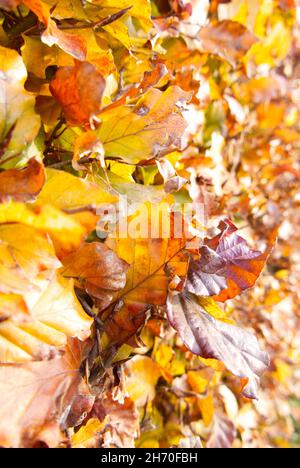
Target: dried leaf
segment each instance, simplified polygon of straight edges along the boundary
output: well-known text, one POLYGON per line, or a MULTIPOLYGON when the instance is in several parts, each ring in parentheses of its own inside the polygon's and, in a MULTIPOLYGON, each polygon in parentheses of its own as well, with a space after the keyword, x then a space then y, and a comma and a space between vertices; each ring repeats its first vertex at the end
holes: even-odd
POLYGON ((125 106, 117 108, 102 114, 102 123, 97 133, 99 140, 103 143, 107 157, 121 158, 125 161, 132 164, 154 157, 166 149, 172 147, 180 147, 183 133, 187 126, 186 122, 182 116, 179 109, 178 104, 183 103, 189 100, 190 95, 179 88, 175 87, 170 87, 164 93, 156 89, 151 89, 132 106, 125 106))
POLYGON ((97 299, 97 303, 100 308, 105 308, 110 304, 117 292, 123 289, 126 284, 126 272, 129 266, 126 262, 118 258, 118 256, 104 244, 94 242, 94 243, 85 244, 72 254, 64 259, 64 266, 61 273, 65 276, 76 279, 81 287, 83 287, 89 295, 97 299))
POLYGON ((213 449, 231 449, 236 435, 236 430, 234 425, 225 415, 220 415, 215 417, 213 429, 211 434, 206 444, 206 448, 213 449))
POLYGON ((225 20, 212 25, 206 26, 201 28, 199 36, 203 50, 209 53, 218 55, 235 66, 239 60, 241 60, 248 51, 257 41, 256 37, 244 26, 237 22, 225 20))
POLYGON ((234 297, 249 288, 253 287, 263 269, 272 247, 272 243, 264 254, 250 248, 246 240, 241 237, 237 234, 237 228, 228 220, 221 223, 219 227, 222 233, 212 239, 206 239, 204 244, 200 251, 201 256, 199 261, 192 261, 189 270, 186 285, 186 290, 194 294, 201 296, 214 296, 215 300, 223 302, 234 297))
POLYGON ((185 345, 195 354, 208 359, 216 359, 222 361, 228 369, 235 375, 242 379, 246 379, 248 382, 242 393, 249 398, 257 398, 257 394, 260 376, 267 368, 269 364, 269 359, 266 353, 262 352, 255 336, 247 331, 230 324, 215 319, 211 316, 201 307, 197 303, 194 297, 186 294, 182 294, 170 293, 167 305, 168 318, 171 324, 178 332, 185 345))
POLYGON ((33 201, 40 192, 45 182, 45 177, 44 166, 34 159, 31 159, 26 168, 21 170, 13 169, 0 173, 0 202, 12 200, 17 201, 22 201, 24 202, 33 201))
POLYGON ((34 111, 34 96, 27 92, 24 88, 24 84, 27 77, 27 71, 22 59, 16 51, 0 46, 0 165, 6 167, 15 167, 10 165, 12 161, 15 163, 26 157, 29 152, 30 147, 40 128, 40 119, 34 111))
POLYGON ((107 393, 96 401, 93 411, 93 416, 95 416, 101 421, 105 421, 106 423, 105 431, 103 433, 101 447, 106 448, 134 448, 134 442, 139 433, 139 416, 134 404, 130 398, 124 397, 122 401, 115 399, 113 394, 107 393))
POLYGON ((66 118, 71 124, 76 125, 89 124, 92 118, 99 113, 101 106, 101 101, 105 86, 105 80, 92 64, 85 62, 76 62, 75 67, 63 67, 58 70, 53 81, 50 84, 50 89, 52 94, 62 106, 66 118))
MULTIPOLYGON (((79 395, 86 395, 87 391, 83 383, 78 369, 81 357, 81 349, 76 341, 71 341, 66 349, 66 353, 63 357, 46 362, 29 363, 21 365, 11 364, 0 364, 0 371, 1 391, 0 398, 0 445, 6 447, 33 447, 41 441, 51 447, 56 447, 65 437, 62 432, 64 415, 72 410, 72 405, 79 395)), ((91 401, 85 400, 87 404, 89 410, 91 401)))

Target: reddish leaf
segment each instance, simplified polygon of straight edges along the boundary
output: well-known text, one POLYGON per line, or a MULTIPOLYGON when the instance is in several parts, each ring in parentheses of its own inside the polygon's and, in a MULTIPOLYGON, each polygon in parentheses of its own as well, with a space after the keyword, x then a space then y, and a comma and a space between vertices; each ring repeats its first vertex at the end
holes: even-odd
POLYGON ((215 300, 223 302, 236 296, 246 289, 253 287, 261 272, 270 253, 272 246, 271 244, 264 254, 249 247, 246 240, 241 237, 236 233, 237 229, 229 219, 220 224, 221 233, 212 239, 206 239, 204 246, 200 250, 201 257, 199 261, 192 261, 189 270, 186 285, 186 290, 194 294, 201 296, 214 296, 215 300))
POLYGON ((99 112, 101 107, 101 101, 105 86, 105 80, 92 64, 85 62, 81 63, 77 62, 74 67, 63 67, 58 70, 54 79, 49 86, 52 94, 62 106, 65 116, 70 123, 76 125, 88 124, 91 118, 99 112))
POLYGON ((33 158, 29 162, 27 167, 23 169, 12 169, 0 173, 0 202, 4 202, 10 200, 26 202, 34 200, 36 196, 40 193, 45 181, 45 175, 44 166, 33 158))
POLYGON ((168 318, 171 324, 178 332, 185 345, 195 354, 208 359, 216 359, 222 361, 230 372, 242 379, 246 379, 248 382, 243 392, 244 396, 251 398, 256 398, 259 382, 259 378, 269 365, 269 359, 266 353, 261 351, 257 340, 254 335, 245 330, 241 329, 236 326, 217 320, 205 312, 203 308, 196 302, 196 298, 190 295, 182 294, 170 293, 167 304, 167 308, 168 318))

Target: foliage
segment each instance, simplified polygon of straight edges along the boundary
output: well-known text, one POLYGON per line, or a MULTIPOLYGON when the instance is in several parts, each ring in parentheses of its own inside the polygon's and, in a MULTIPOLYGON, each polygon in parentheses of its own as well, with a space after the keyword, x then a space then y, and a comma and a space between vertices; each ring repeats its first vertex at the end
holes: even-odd
POLYGON ((242 447, 299 447, 299 313, 299 155, 299 29, 295 0, 90 0, 0 0, 0 447, 200 447, 215 448, 242 447))

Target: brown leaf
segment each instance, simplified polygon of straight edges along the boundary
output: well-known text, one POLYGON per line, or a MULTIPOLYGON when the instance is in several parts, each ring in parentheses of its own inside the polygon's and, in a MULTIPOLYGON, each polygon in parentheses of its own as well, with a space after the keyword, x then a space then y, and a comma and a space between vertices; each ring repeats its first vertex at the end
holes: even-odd
POLYGON ((257 398, 257 394, 259 382, 259 378, 269 365, 269 360, 268 355, 260 350, 258 342, 254 335, 247 331, 225 322, 217 320, 210 315, 196 302, 196 298, 193 295, 170 293, 168 298, 167 307, 168 318, 171 324, 178 332, 185 345, 194 353, 206 359, 216 359, 222 361, 230 372, 242 379, 246 379, 248 383, 243 391, 244 396, 251 398, 257 398))
POLYGON ((229 219, 221 223, 219 227, 221 233, 212 239, 206 239, 204 244, 200 251, 201 256, 199 261, 191 261, 186 284, 186 290, 194 294, 201 296, 214 296, 215 300, 223 302, 236 296, 246 289, 253 287, 263 269, 272 247, 272 242, 264 254, 249 247, 247 241, 237 234, 237 229, 229 219))
POLYGON ((44 166, 35 159, 31 159, 29 162, 27 167, 23 169, 11 169, 0 173, 0 202, 3 202, 11 200, 24 202, 33 201, 40 192, 41 191, 45 181, 45 175, 44 166))
POLYGON ((124 397, 123 401, 117 401, 111 392, 103 396, 96 401, 93 411, 93 415, 97 417, 101 421, 106 420, 106 427, 102 435, 102 441, 101 446, 104 448, 135 448, 134 442, 139 433, 139 415, 134 404, 130 398, 124 397))
POLYGON ((85 244, 72 254, 64 259, 64 267, 61 273, 66 277, 76 278, 81 286, 85 288, 86 292, 91 296, 97 299, 97 303, 102 309, 109 305, 116 293, 124 288, 126 284, 126 272, 129 267, 127 263, 119 258, 114 251, 110 249, 104 244, 95 242, 93 243, 85 244))
POLYGON ((219 416, 215 416, 215 419, 212 431, 206 444, 206 448, 213 449, 228 449, 232 447, 236 434, 236 430, 234 425, 226 416, 222 415, 217 415, 219 416))
POLYGON ((203 50, 206 52, 217 55, 226 60, 233 65, 236 65, 238 61, 242 59, 243 57, 257 40, 255 36, 244 26, 237 22, 225 20, 212 25, 206 26, 201 29, 198 37, 200 38, 203 50))
POLYGON ((107 243, 114 251, 130 265, 127 275, 127 281, 125 289, 120 293, 114 307, 106 318, 104 325, 112 343, 123 343, 135 336, 140 327, 145 323, 146 313, 153 306, 164 306, 167 298, 169 278, 165 270, 167 266, 181 276, 186 275, 187 265, 187 260, 183 251, 187 241, 182 234, 179 238, 175 238, 171 218, 170 229, 170 236, 163 235, 163 230, 167 225, 168 215, 162 205, 155 206, 148 204, 147 209, 141 214, 136 213, 128 219, 128 223, 137 222, 148 231, 135 238, 128 237, 113 239, 108 239, 107 243), (159 232, 152 234, 151 216, 153 220, 153 213, 160 220, 159 232))
POLYGON ((73 420, 79 420, 82 414, 76 414, 76 406, 81 408, 79 412, 83 413, 90 410, 92 398, 87 397, 88 393, 78 370, 81 360, 82 346, 75 340, 70 340, 64 356, 60 358, 45 362, 37 362, 20 365, 12 364, 0 364, 0 383, 1 387, 0 398, 0 445, 4 447, 32 447, 41 441, 51 447, 55 447, 65 438, 61 430, 66 428, 66 419, 72 415, 73 420), (85 405, 79 405, 77 400, 82 397, 85 405))
POLYGON ((101 101, 105 86, 105 80, 92 64, 85 62, 81 63, 77 62, 74 67, 61 67, 57 72, 55 78, 50 85, 50 89, 52 94, 62 106, 65 116, 70 123, 76 125, 88 124, 93 116, 99 113, 101 106, 101 101))

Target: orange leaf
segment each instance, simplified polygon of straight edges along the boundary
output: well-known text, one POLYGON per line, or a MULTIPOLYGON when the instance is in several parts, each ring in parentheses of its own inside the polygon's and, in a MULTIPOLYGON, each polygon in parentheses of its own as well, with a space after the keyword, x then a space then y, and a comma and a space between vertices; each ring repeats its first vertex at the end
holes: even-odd
POLYGON ((77 125, 88 124, 93 116, 99 113, 101 106, 101 101, 105 86, 105 80, 92 64, 85 62, 81 63, 77 62, 74 67, 63 67, 58 70, 54 79, 50 85, 50 90, 53 95, 61 105, 68 121, 72 124, 77 125))
POLYGON ((85 244, 72 254, 64 259, 64 267, 61 273, 66 277, 76 278, 80 284, 84 287, 88 294, 97 299, 98 306, 103 308, 108 306, 117 292, 125 287, 126 281, 126 272, 129 266, 126 262, 118 258, 118 256, 104 244, 93 242, 95 243, 85 244))
POLYGON ((23 169, 12 169, 0 173, 0 202, 12 200, 26 202, 33 201, 40 192, 45 182, 45 175, 44 166, 33 158, 29 162, 27 167, 23 169))

